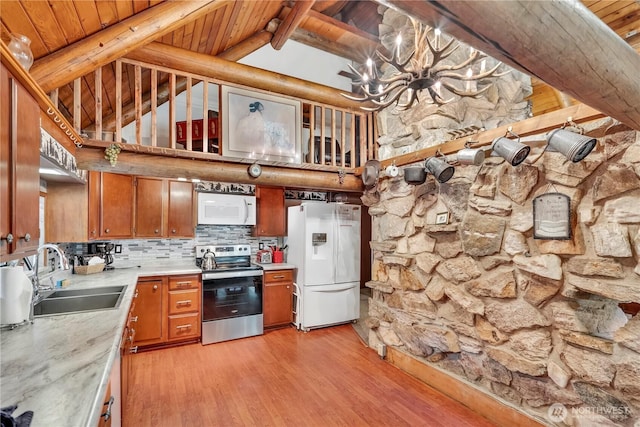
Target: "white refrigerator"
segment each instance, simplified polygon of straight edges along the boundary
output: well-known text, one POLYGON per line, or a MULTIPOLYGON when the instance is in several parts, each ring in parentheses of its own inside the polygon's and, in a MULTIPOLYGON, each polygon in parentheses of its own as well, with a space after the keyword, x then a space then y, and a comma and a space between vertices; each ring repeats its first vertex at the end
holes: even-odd
POLYGON ((349 322, 359 318, 360 262, 360 237, 361 207, 356 205, 316 202, 305 202, 300 205, 288 207, 288 262, 297 266, 296 284, 297 288, 296 327, 303 330, 349 322))

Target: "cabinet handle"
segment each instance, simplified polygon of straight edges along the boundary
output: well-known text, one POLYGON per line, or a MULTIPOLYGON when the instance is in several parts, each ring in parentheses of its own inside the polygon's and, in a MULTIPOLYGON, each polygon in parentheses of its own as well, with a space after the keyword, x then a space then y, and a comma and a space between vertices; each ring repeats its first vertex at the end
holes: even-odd
POLYGON ((154 231, 155 234, 158 234, 159 232, 158 228, 157 230, 156 228, 154 231))
POLYGON ((180 282, 176 282, 176 284, 178 287, 182 287, 189 286, 191 285, 191 281, 184 281, 180 282))
POLYGON ((176 306, 183 305, 191 305, 191 300, 181 300, 176 302, 176 306))
POLYGON ((176 329, 180 330, 183 329, 190 329, 191 327, 191 325, 189 324, 185 325, 180 325, 176 326, 176 329))
POLYGON ((153 285, 153 290, 157 290, 158 289, 158 285, 153 285))
POLYGON ((231 311, 233 315, 234 314, 238 313, 238 311, 240 310, 235 309, 231 311))
POLYGON ((279 276, 273 276, 273 279, 282 279, 286 276, 282 275, 277 275, 279 276))
POLYGON ((14 236, 10 233, 5 237, 0 237, 0 241, 2 240, 6 240, 7 242, 7 243, 11 244, 13 242, 14 238, 14 236))
POLYGON ((91 231, 91 234, 94 235, 96 234, 96 230, 95 229, 91 231))
POLYGON ((136 317, 131 317, 130 320, 130 322, 137 322, 138 320, 138 316, 134 316, 136 317))
POLYGON ((25 242, 29 242, 31 239, 31 235, 28 233, 26 233, 25 236, 24 236, 19 239, 23 239, 25 242))
POLYGON ((113 402, 114 404, 115 398, 111 395, 109 400, 102 405, 107 407, 106 411, 100 416, 104 418, 104 421, 108 421, 111 417, 111 413, 113 402))
POLYGON ((172 233, 175 234, 176 233, 176 229, 172 229, 172 233))
POLYGON ((137 289, 133 297, 133 298, 137 298, 138 296, 139 291, 137 289))
POLYGON ((109 233, 110 231, 110 230, 108 227, 106 230, 105 228, 105 233, 109 233))
POLYGON ((138 346, 133 346, 135 347, 131 347, 129 350, 130 353, 133 354, 138 352, 138 346))

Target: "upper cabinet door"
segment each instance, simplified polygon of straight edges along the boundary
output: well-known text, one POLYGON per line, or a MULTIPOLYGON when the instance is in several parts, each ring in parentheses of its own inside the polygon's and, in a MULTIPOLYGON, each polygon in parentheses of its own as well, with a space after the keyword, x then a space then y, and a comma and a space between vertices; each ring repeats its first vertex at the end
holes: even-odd
POLYGON ((193 237, 195 234, 195 216, 194 191, 193 184, 189 182, 169 180, 168 184, 169 188, 168 213, 168 229, 167 231, 168 237, 193 237))
POLYGON ((287 234, 286 229, 286 216, 284 190, 283 188, 263 187, 256 187, 257 211, 257 218, 255 228, 255 235, 260 236, 283 236, 287 234))
POLYGON ((10 127, 6 124, 11 123, 10 97, 6 95, 10 93, 10 83, 8 71, 2 65, 0 68, 0 93, 3 94, 0 98, 0 130, 0 260, 5 255, 9 253, 9 242, 7 239, 11 240, 12 233, 10 220, 11 212, 10 171, 10 127))
POLYGON ((149 178, 135 177, 135 236, 140 237, 160 237, 165 236, 164 223, 164 217, 163 200, 166 192, 164 188, 166 180, 155 178, 149 178))
POLYGON ((0 261, 22 257, 34 254, 39 244, 39 163, 40 147, 39 106, 23 86, 2 65, 1 80, 2 97, 0 145, 0 225, 0 261))
POLYGON ((128 175, 123 175, 107 173, 102 173, 101 182, 101 187, 100 238, 131 238, 133 227, 133 177, 128 175))

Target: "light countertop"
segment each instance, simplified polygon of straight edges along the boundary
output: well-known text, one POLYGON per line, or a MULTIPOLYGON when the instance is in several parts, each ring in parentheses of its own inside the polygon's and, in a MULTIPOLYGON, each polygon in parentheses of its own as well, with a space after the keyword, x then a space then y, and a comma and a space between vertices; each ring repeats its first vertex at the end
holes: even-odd
POLYGON ((191 260, 144 263, 144 267, 123 268, 90 275, 73 275, 62 272, 71 282, 68 288, 128 285, 119 308, 61 315, 36 317, 34 323, 20 326, 13 330, 0 330, 0 407, 18 404, 16 416, 28 410, 35 411, 31 426, 96 426, 100 414, 112 365, 119 351, 121 335, 126 321, 138 277, 157 275, 196 274, 201 272, 191 260))
POLYGON ((296 267, 294 264, 284 263, 258 263, 256 264, 260 266, 266 271, 279 270, 296 269, 296 267))

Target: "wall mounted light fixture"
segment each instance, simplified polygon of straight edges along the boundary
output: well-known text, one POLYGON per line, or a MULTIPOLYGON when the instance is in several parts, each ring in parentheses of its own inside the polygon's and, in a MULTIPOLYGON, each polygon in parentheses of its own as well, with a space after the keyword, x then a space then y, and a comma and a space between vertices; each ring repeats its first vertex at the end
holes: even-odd
POLYGON ((506 135, 502 137, 499 137, 493 140, 491 147, 494 153, 502 157, 513 166, 516 166, 523 162, 530 153, 530 147, 524 144, 520 143, 520 137, 511 131, 510 127, 506 135), (505 137, 509 134, 511 134, 517 137, 517 140, 512 140, 505 137))
POLYGON ((425 164, 425 170, 429 173, 433 175, 440 183, 444 183, 451 179, 455 171, 454 167, 447 163, 443 156, 443 158, 439 157, 430 157, 426 159, 425 164))
POLYGON ((569 160, 575 163, 584 159, 593 149, 597 143, 597 139, 560 128, 552 131, 547 134, 547 150, 560 152, 569 160))
POLYGON ((477 166, 481 165, 484 161, 485 157, 485 153, 484 149, 480 148, 473 148, 472 141, 467 141, 464 148, 460 150, 456 153, 456 161, 462 165, 473 165, 477 166))

